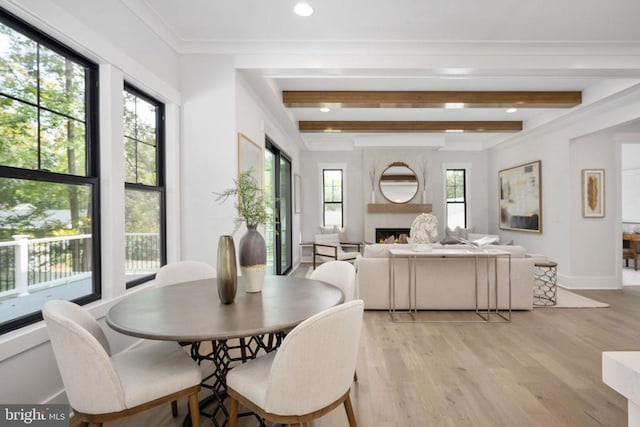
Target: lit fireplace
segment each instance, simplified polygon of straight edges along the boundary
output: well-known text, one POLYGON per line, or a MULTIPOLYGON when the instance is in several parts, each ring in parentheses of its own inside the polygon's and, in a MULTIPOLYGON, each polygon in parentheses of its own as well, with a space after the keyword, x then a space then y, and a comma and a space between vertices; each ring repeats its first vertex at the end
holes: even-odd
MULTIPOLYGON (((376 237, 375 241, 378 243, 385 243, 390 236, 394 236, 395 243, 396 241, 397 243, 401 235, 406 235, 404 236, 409 237, 410 232, 410 228, 375 228, 375 237, 376 237)), ((406 243, 405 241, 401 243, 406 243)))

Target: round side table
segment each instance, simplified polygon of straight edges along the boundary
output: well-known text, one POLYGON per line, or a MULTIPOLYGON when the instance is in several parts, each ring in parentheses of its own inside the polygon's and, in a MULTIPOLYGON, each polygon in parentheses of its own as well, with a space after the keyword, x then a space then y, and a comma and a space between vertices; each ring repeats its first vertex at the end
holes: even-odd
POLYGON ((551 306, 556 304, 557 300, 557 262, 547 261, 549 262, 538 262, 534 264, 534 274, 533 305, 542 306, 551 306))

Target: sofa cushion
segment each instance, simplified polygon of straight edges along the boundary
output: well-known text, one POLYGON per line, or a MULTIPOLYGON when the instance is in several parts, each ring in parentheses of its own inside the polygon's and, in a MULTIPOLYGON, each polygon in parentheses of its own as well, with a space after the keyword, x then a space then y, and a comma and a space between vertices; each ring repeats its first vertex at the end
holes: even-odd
POLYGON ((473 241, 483 238, 491 238, 495 240, 496 242, 500 241, 500 239, 499 235, 490 234, 472 233, 470 232, 468 235, 468 240, 473 241))
POLYGON ((390 256, 388 250, 391 245, 381 244, 372 244, 370 245, 366 245, 364 249, 364 257, 369 258, 386 258, 390 256))
POLYGON ((526 251, 524 247, 517 245, 488 245, 487 248, 502 250, 511 253, 511 258, 524 258, 526 255, 526 251))
POLYGON ((474 231, 475 227, 466 228, 462 228, 458 226, 454 229, 449 228, 451 227, 446 227, 446 233, 445 238, 440 242, 443 244, 457 244, 461 242, 457 238, 460 238, 467 240, 471 240, 469 236, 474 231))
POLYGON ((409 244, 371 244, 365 246, 364 251, 364 257, 369 258, 389 258, 389 249, 409 249, 409 244))

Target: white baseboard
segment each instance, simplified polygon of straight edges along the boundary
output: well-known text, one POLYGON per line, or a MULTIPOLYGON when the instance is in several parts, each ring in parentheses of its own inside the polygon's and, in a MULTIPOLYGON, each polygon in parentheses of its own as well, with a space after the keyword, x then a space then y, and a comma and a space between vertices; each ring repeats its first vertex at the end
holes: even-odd
POLYGON ((50 396, 43 402, 40 403, 42 404, 69 404, 69 402, 64 388, 50 396))
POLYGON ((558 274, 558 284, 566 289, 585 290, 611 290, 622 289, 621 279, 615 276, 602 276, 598 277, 590 276, 586 276, 582 277, 578 276, 570 276, 562 274, 558 274))

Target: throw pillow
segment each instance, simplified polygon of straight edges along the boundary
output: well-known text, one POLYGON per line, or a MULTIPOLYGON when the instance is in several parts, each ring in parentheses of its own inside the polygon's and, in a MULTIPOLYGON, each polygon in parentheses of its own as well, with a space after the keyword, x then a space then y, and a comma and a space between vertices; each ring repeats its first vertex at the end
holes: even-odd
POLYGON ((325 227, 321 226, 320 229, 320 233, 323 234, 335 234, 334 228, 333 226, 325 227))
POLYGON ((450 228, 451 227, 446 227, 445 234, 445 238, 439 243, 444 244, 459 244, 460 242, 458 239, 459 235, 458 233, 459 227, 455 227, 457 228, 455 230, 450 228))
POLYGON ((461 243, 459 238, 467 240, 470 240, 470 234, 474 232, 475 227, 463 228, 457 226, 454 230, 449 227, 446 228, 446 234, 445 238, 440 242, 443 244, 457 244, 461 243))
POLYGON ((349 239, 345 227, 338 227, 337 225, 333 227, 333 232, 334 234, 338 234, 339 240, 341 242, 349 242, 349 239))
POLYGON ((462 228, 458 226, 456 228, 458 235, 458 237, 462 238, 466 240, 469 240, 469 234, 474 232, 475 227, 466 228, 462 228))

